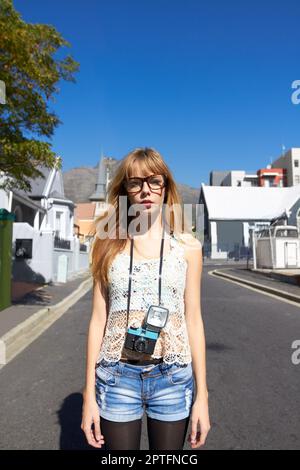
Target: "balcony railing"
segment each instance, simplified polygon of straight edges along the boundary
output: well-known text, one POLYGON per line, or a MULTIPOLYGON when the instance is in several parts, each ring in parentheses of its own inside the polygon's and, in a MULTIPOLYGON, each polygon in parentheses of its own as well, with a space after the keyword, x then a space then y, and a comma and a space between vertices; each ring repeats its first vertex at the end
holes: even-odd
POLYGON ((70 240, 66 240, 61 238, 57 236, 55 236, 54 239, 54 247, 57 248, 70 250, 71 246, 71 244, 70 240))

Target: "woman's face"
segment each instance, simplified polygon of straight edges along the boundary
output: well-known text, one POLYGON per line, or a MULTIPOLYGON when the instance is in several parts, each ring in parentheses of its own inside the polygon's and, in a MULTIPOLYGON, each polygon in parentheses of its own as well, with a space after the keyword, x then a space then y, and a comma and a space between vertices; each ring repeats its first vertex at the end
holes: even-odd
POLYGON ((146 213, 159 209, 162 205, 164 200, 165 194, 164 177, 160 174, 156 174, 150 171, 148 171, 143 173, 138 169, 133 172, 131 177, 126 181, 126 186, 127 194, 129 199, 130 205, 135 204, 139 204, 141 205, 138 209, 146 213), (145 180, 141 182, 141 186, 139 186, 139 180, 136 178, 145 178, 150 175, 148 181, 145 180))

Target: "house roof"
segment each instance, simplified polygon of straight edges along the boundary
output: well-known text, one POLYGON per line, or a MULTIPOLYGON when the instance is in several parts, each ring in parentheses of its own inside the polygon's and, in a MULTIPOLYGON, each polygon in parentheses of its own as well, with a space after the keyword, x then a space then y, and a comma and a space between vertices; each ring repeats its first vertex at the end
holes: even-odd
POLYGON ((200 198, 204 197, 205 203, 207 207, 209 219, 230 220, 270 220, 283 214, 286 209, 290 209, 300 197, 300 185, 288 187, 259 187, 227 186, 209 186, 201 184, 200 198))
MULTIPOLYGON (((34 177, 28 178, 31 185, 32 190, 30 192, 20 189, 18 190, 18 194, 31 199, 32 200, 38 200, 45 196, 51 198, 63 200, 67 204, 74 205, 73 201, 65 197, 64 192, 56 189, 54 189, 49 193, 53 185, 54 181, 50 176, 51 172, 53 172, 54 168, 50 169, 43 165, 40 165, 39 168, 44 177, 32 178, 34 177), (51 184, 49 188, 50 182, 51 184)), ((16 192, 14 189, 13 191, 15 194, 16 192)))
POLYGON ((25 195, 25 196, 36 197, 40 196, 41 197, 45 195, 46 185, 49 175, 52 170, 44 166, 39 166, 38 168, 40 172, 41 171, 45 178, 41 177, 33 178, 28 178, 29 181, 31 185, 32 190, 30 192, 23 190, 19 190, 19 193, 25 195))
POLYGON ((52 191, 49 195, 49 198, 59 199, 64 200, 69 202, 73 202, 71 200, 67 198, 59 192, 56 190, 52 191))
POLYGON ((26 193, 22 192, 19 190, 14 189, 13 191, 15 199, 21 202, 27 206, 33 208, 33 209, 37 209, 41 212, 46 212, 46 209, 41 206, 40 202, 36 201, 34 201, 27 196, 26 197, 26 193))

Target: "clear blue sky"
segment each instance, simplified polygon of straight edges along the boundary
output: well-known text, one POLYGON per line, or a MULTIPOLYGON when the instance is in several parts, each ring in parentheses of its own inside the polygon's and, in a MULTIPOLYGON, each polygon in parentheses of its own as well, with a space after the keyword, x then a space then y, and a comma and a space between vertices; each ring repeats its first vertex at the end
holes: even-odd
POLYGON ((63 171, 80 166, 95 166, 99 159, 102 148, 105 155, 119 159, 136 146, 152 146, 161 152, 177 181, 198 188, 202 182, 208 183, 210 170, 242 169, 253 171, 265 166, 280 155, 282 143, 287 148, 300 146, 300 105, 294 105, 291 100, 291 83, 300 78, 300 4, 299 0, 265 1, 140 0, 14 0, 15 7, 27 22, 52 24, 71 44, 72 48, 66 49, 80 64, 80 72, 76 74, 76 84, 62 83, 53 108, 63 122, 56 130, 52 140, 54 150, 63 157, 63 171))

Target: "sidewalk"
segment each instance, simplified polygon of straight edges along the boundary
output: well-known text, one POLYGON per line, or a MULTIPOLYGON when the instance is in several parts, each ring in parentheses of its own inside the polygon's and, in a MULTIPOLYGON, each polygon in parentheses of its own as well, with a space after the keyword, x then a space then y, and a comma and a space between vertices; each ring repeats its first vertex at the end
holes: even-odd
POLYGON ((229 279, 234 280, 243 284, 248 285, 263 291, 282 297, 300 304, 300 291, 298 283, 299 281, 299 274, 292 271, 291 269, 290 274, 287 269, 285 273, 268 270, 263 270, 255 271, 252 269, 247 269, 245 262, 244 265, 230 266, 225 266, 223 265, 211 271, 216 275, 229 279))
POLYGON ((87 270, 78 274, 66 283, 56 283, 46 284, 33 291, 28 293, 20 299, 12 301, 12 306, 0 311, 0 366, 5 365, 35 339, 84 295, 92 288, 92 277, 90 272, 87 270))

